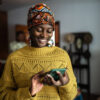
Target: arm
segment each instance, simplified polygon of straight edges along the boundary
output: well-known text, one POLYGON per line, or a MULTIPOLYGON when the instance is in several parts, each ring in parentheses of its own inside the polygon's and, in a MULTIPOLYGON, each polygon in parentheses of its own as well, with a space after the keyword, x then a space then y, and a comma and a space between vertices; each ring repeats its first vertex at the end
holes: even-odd
POLYGON ((66 63, 67 69, 64 75, 63 75, 59 72, 57 72, 58 75, 60 79, 56 81, 54 79, 50 74, 47 74, 44 79, 44 82, 49 85, 53 85, 57 87, 61 100, 73 100, 75 97, 77 93, 77 86, 76 79, 74 75, 71 63, 70 59, 68 55, 68 54, 65 53, 66 57, 66 59, 65 59, 67 63, 67 65, 66 63))
POLYGON ((71 63, 70 59, 67 53, 66 58, 67 56, 66 62, 67 60, 67 72, 69 79, 69 81, 66 85, 58 87, 59 92, 61 100, 73 100, 77 94, 77 86, 76 79, 74 75, 71 63))
POLYGON ((6 63, 2 77, 0 79, 0 100, 22 100, 30 98, 34 98, 34 99, 31 100, 35 100, 35 98, 36 97, 32 97, 29 91, 29 87, 21 88, 16 88, 16 87, 13 76, 12 67, 11 58, 9 57, 6 63))

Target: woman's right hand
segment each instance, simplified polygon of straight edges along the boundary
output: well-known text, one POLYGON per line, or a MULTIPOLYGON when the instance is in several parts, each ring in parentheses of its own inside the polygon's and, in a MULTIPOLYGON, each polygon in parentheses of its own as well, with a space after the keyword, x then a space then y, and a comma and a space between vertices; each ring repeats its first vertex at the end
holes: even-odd
POLYGON ((43 87, 43 83, 40 82, 42 74, 43 74, 43 71, 40 72, 36 74, 32 77, 31 82, 30 92, 32 96, 36 95, 36 93, 38 93, 43 87))

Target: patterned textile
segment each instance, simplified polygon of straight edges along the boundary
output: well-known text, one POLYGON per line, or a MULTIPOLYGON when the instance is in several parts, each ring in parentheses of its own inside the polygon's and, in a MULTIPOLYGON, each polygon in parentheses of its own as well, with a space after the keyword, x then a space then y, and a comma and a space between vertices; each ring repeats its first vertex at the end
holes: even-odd
POLYGON ((37 48, 29 46, 25 46, 25 47, 18 50, 12 53, 8 58, 6 62, 5 68, 2 76, 0 79, 0 100, 73 100, 75 97, 77 93, 77 86, 76 79, 73 72, 71 62, 67 53, 67 52, 60 48, 54 46, 52 47, 47 47, 37 48), (31 77, 37 73, 43 70, 45 72, 47 72, 51 70, 51 69, 60 68, 64 68, 67 67, 67 70, 66 70, 70 80, 66 85, 60 86, 59 87, 44 85, 44 86, 41 90, 41 91, 37 93, 35 97, 32 97, 29 91, 29 90, 31 83, 31 77))
POLYGON ((53 29, 55 27, 55 23, 54 16, 50 8, 48 7, 46 7, 48 6, 42 3, 40 3, 34 6, 29 9, 28 18, 28 28, 29 30, 34 26, 42 24, 49 24, 53 26, 53 29))

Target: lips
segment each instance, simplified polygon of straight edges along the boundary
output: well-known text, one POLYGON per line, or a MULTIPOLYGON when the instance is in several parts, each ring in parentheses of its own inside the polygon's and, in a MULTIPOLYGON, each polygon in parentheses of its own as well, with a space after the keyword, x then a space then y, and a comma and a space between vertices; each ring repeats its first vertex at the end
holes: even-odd
POLYGON ((46 43, 47 43, 47 39, 38 39, 39 42, 43 44, 46 43))

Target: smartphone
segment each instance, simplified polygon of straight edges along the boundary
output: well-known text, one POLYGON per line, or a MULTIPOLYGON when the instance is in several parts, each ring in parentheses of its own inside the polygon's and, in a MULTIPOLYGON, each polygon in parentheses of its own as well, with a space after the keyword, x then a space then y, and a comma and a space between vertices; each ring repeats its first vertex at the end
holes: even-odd
POLYGON ((58 71, 59 71, 63 76, 66 70, 66 68, 59 68, 61 69, 57 68, 59 69, 52 69, 49 73, 55 80, 55 81, 59 80, 59 77, 57 73, 55 72, 58 71))

